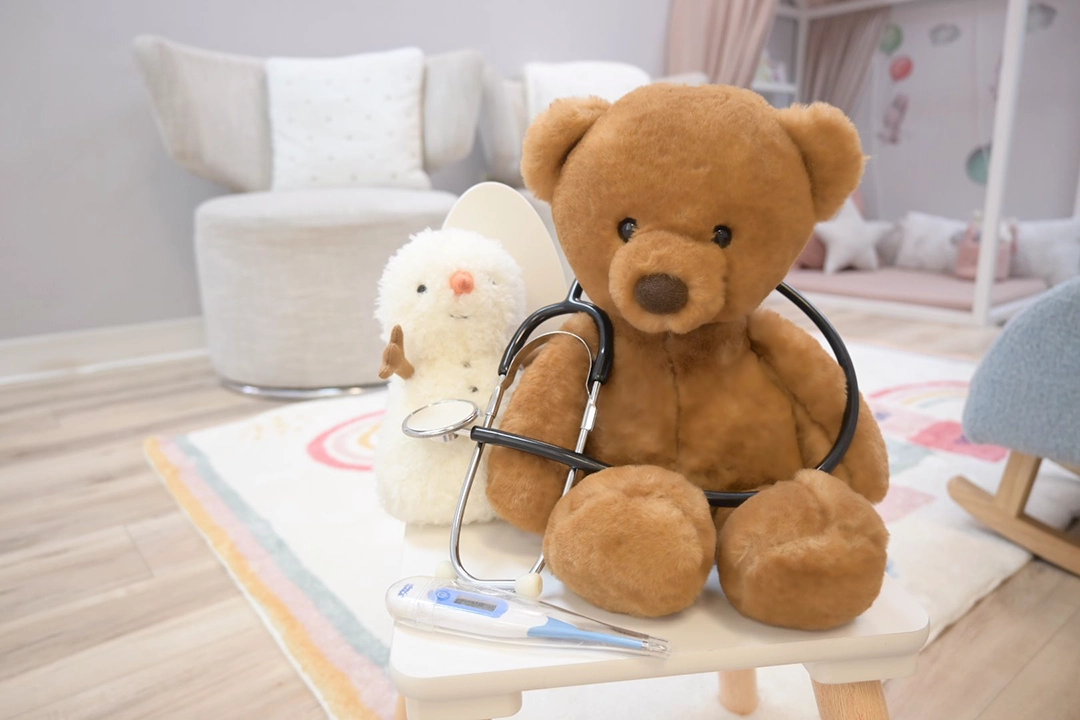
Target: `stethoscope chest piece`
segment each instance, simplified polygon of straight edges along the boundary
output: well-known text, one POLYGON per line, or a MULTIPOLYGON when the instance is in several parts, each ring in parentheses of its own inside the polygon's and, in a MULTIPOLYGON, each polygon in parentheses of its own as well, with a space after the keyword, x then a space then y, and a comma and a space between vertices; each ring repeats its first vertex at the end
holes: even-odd
POLYGON ((446 399, 428 404, 410 413, 402 422, 402 432, 409 437, 424 439, 438 439, 448 443, 460 434, 466 434, 480 416, 480 409, 471 401, 460 399, 446 399))

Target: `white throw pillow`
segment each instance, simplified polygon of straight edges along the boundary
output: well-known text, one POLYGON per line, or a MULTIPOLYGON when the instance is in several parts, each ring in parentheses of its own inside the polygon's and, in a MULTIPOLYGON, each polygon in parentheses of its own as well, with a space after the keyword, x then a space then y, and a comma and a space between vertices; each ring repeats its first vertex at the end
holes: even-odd
POLYGON ((427 189, 432 185, 423 168, 422 109, 424 55, 417 47, 338 58, 317 59, 273 58, 266 61, 273 162, 273 189, 285 189, 342 186, 378 186, 427 189))
POLYGON ((630 91, 650 83, 651 79, 647 72, 635 66, 623 63, 587 61, 589 62, 547 63, 527 63, 523 71, 526 94, 526 110, 530 122, 558 98, 595 96, 614 102, 630 91))
POLYGON ((845 268, 851 268, 865 270, 874 270, 878 268, 877 244, 893 227, 892 223, 886 222, 864 220, 855 203, 849 198, 835 217, 830 221, 819 223, 815 226, 815 234, 820 238, 826 249, 823 271, 827 274, 833 274, 845 268))
POLYGON ((903 268, 948 273, 955 271, 958 249, 954 237, 966 230, 967 224, 962 221, 915 212, 908 212, 900 222, 901 232, 901 242, 896 257, 895 266, 903 268))
POLYGON ((1017 249, 1011 267, 1011 275, 1018 277, 1042 277, 1053 286, 1080 274, 1080 218, 1067 219, 1023 222, 1017 224, 1017 249))

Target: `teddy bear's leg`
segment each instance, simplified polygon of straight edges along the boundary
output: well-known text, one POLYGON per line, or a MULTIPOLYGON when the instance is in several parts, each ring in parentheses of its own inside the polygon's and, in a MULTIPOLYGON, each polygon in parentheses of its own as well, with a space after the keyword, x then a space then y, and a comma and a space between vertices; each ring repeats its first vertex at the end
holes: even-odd
POLYGON ((797 472, 793 479, 770 486, 732 512, 719 532, 717 558, 721 584, 730 602, 744 615, 774 625, 802 629, 824 629, 847 623, 868 609, 880 591, 886 564, 887 528, 870 503, 841 480, 823 472, 808 469, 797 472))
POLYGON ((665 616, 692 605, 708 578, 715 554, 716 534, 705 494, 680 474, 654 466, 623 466, 607 469, 585 478, 557 503, 550 516, 545 535, 544 550, 550 570, 569 588, 602 609, 644 617, 665 616))

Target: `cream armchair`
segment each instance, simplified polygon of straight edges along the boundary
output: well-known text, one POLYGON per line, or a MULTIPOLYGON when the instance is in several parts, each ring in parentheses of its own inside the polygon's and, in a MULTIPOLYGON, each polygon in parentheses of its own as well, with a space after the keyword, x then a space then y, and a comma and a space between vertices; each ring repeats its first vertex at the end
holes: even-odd
MULTIPOLYGON (((195 241, 201 297, 212 364, 228 386, 247 392, 302 397, 326 395, 377 382, 382 347, 373 313, 378 278, 389 256, 416 231, 441 224, 457 197, 443 191, 369 187, 272 191, 270 135, 265 60, 186 47, 159 37, 141 36, 134 41, 134 48, 168 154, 186 169, 238 193, 208 200, 196 210, 195 241)), ((464 158, 471 152, 481 104, 483 60, 474 50, 427 57, 425 66, 423 132, 424 168, 429 172, 464 158)))

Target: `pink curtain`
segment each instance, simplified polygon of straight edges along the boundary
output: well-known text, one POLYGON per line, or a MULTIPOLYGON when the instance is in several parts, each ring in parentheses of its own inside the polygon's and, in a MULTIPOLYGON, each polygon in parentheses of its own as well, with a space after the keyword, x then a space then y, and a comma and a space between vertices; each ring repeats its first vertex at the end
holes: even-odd
POLYGON ((773 22, 777 0, 672 0, 669 12, 667 59, 667 72, 673 74, 701 71, 708 75, 711 82, 748 87, 754 77, 761 53, 773 22))
MULTIPOLYGON (((803 77, 803 96, 807 101, 820 100, 836 106, 849 115, 853 112, 872 60, 889 18, 889 8, 881 8, 811 21, 807 43, 806 67, 803 77)), ((825 3, 812 1, 811 6, 825 3)))

